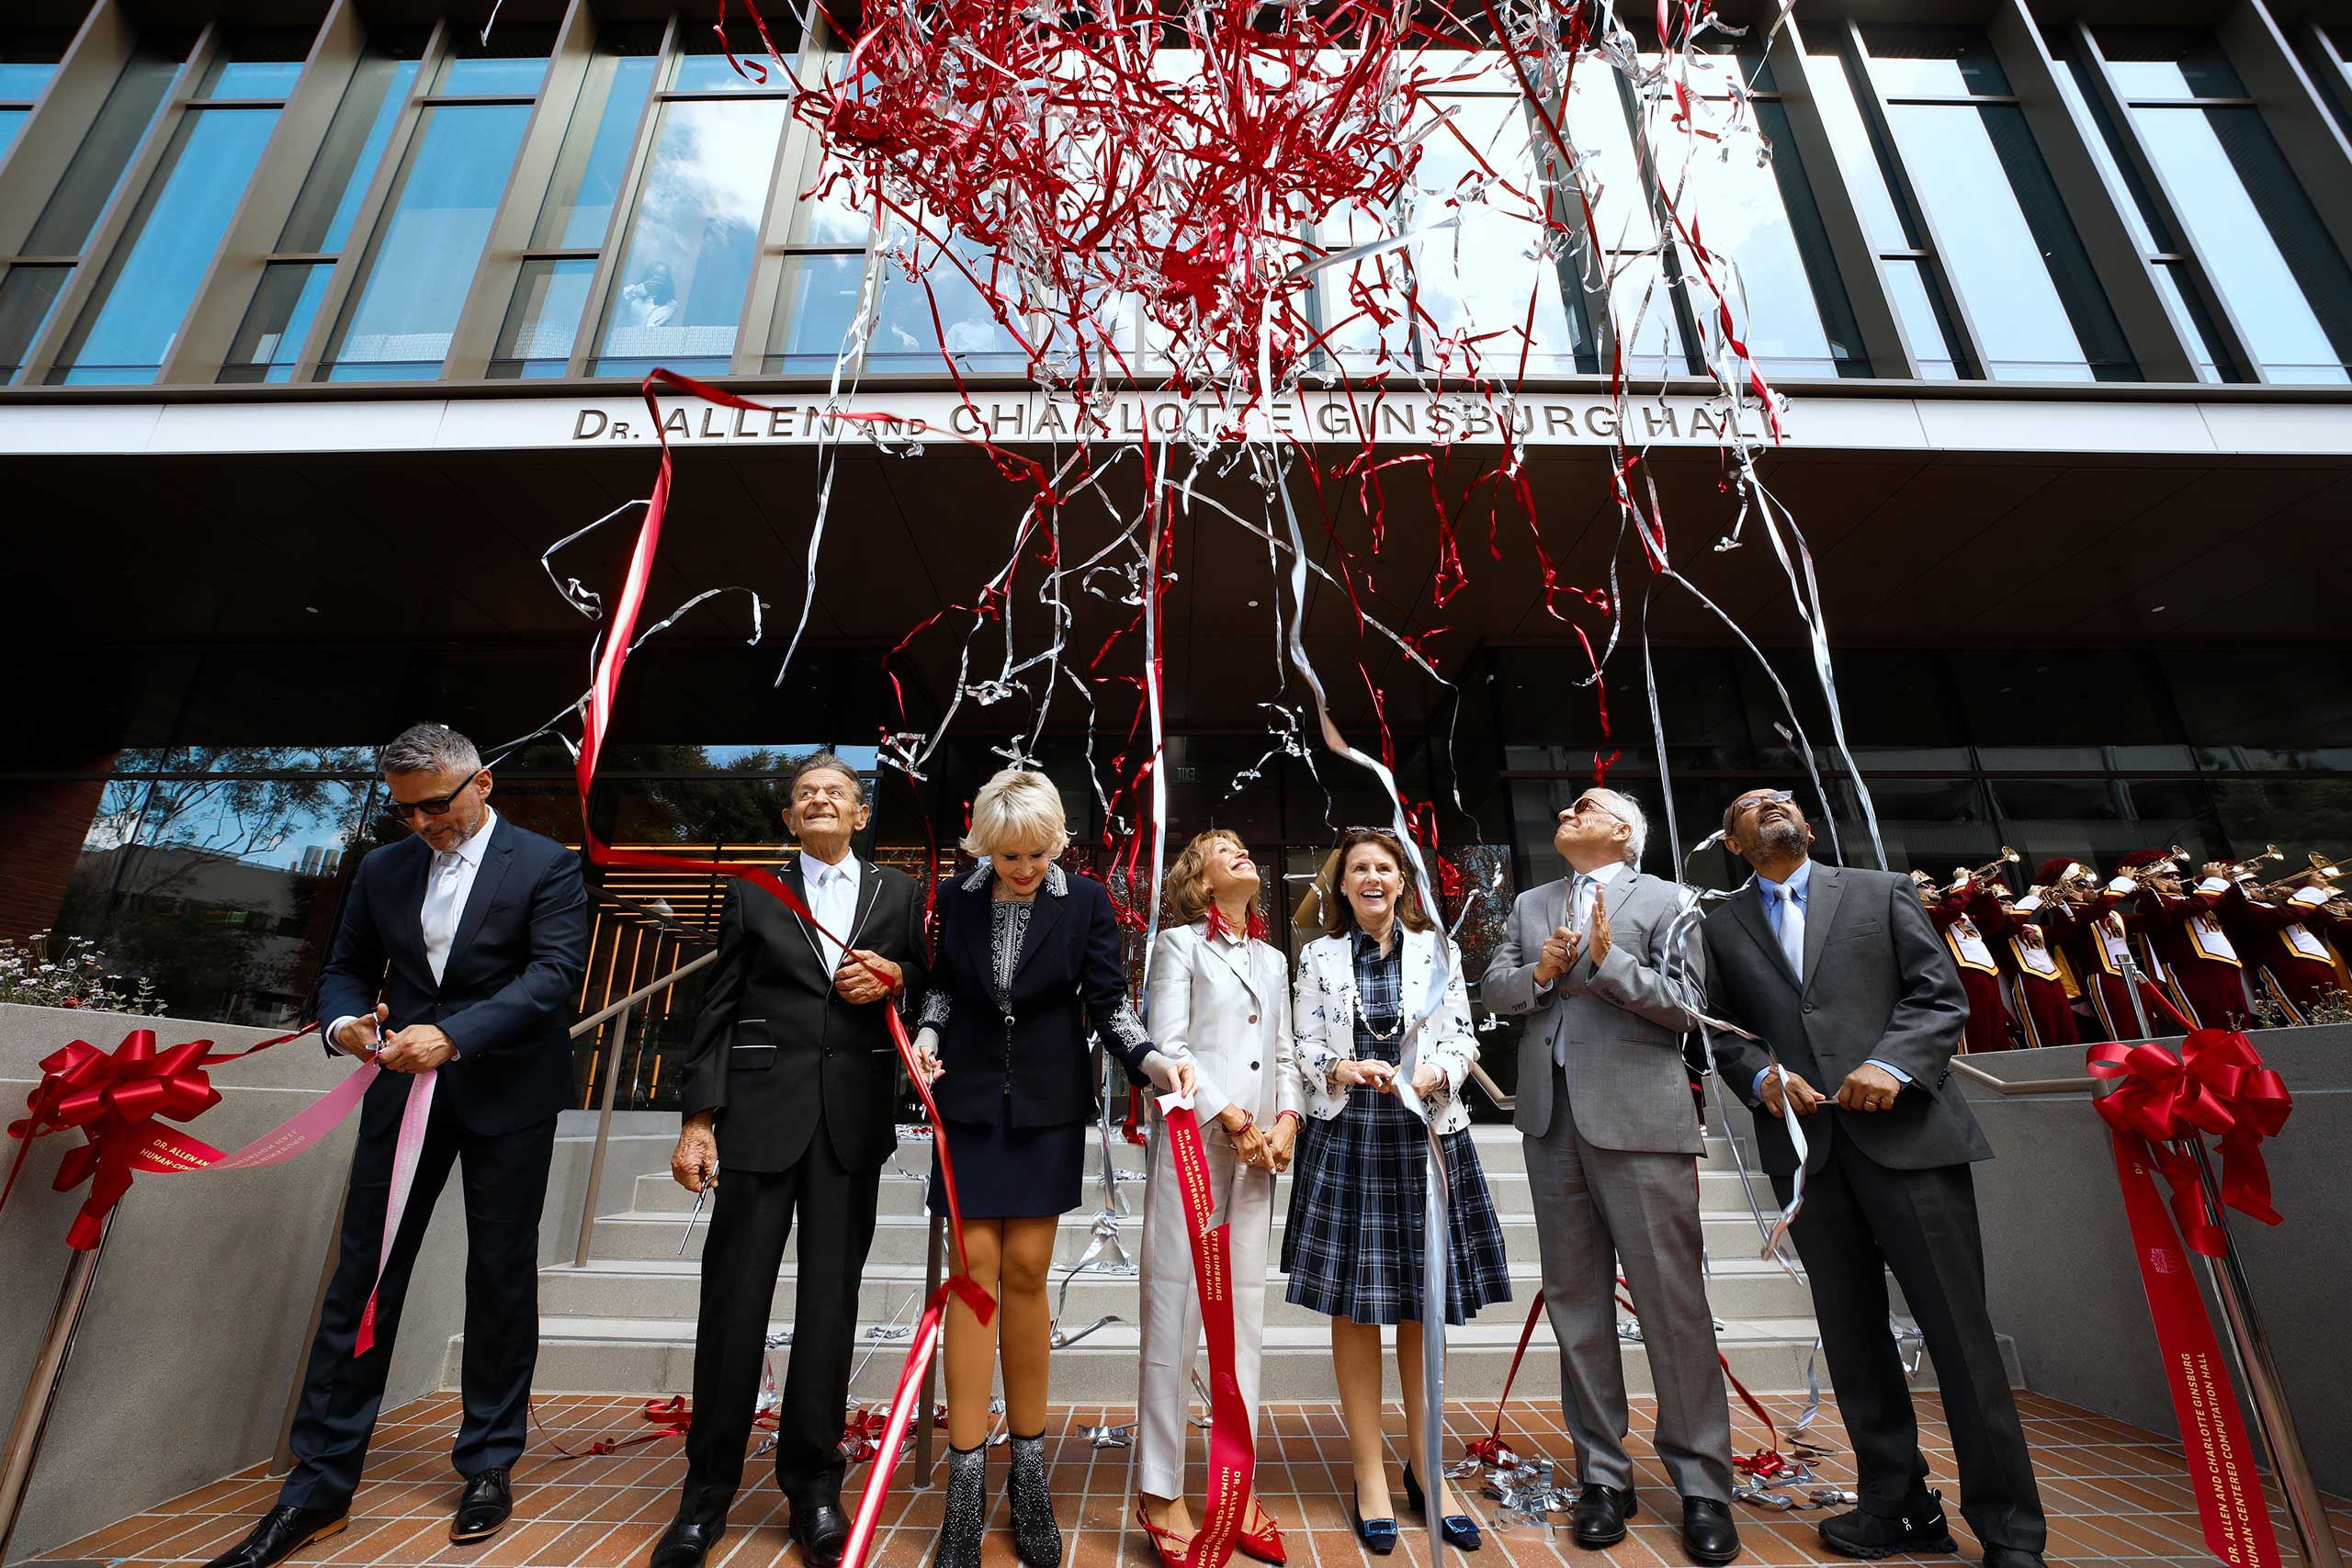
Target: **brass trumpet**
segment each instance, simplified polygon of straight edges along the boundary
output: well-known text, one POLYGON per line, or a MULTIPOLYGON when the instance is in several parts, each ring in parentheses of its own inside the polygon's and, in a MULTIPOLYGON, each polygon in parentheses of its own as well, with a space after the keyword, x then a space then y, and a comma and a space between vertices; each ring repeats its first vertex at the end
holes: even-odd
POLYGON ((2352 868, 2352 856, 2329 863, 2317 852, 2308 852, 2308 867, 2293 874, 2254 889, 2257 895, 2291 894, 2299 887, 2338 879, 2352 868))
POLYGON ((2223 873, 2226 879, 2233 883, 2250 881, 2254 876, 2256 869, 2264 861, 2283 861, 2283 854, 2276 844, 2267 845, 2265 852, 2237 863, 2225 863, 2223 873))
POLYGON ((1963 886, 1986 880, 2001 871, 2004 866, 2017 863, 2020 858, 2014 849, 2004 845, 1998 857, 1973 870, 1956 867, 1954 879, 1950 886, 1939 890, 1940 897, 1948 897, 1958 892, 1963 886))

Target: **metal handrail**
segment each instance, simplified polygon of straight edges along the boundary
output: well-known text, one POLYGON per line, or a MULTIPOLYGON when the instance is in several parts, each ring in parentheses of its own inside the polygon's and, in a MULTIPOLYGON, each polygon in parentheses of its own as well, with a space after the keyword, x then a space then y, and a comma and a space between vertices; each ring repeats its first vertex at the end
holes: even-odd
POLYGON ((710 952, 702 954, 673 970, 668 974, 573 1025, 569 1032, 570 1038, 577 1039, 618 1013, 641 1002, 667 988, 684 976, 715 961, 718 950, 714 947, 710 952))
POLYGON ((714 948, 575 1024, 569 1032, 574 1040, 616 1016, 621 1020, 606 1054, 596 1130, 578 1230, 574 1261, 575 1268, 585 1268, 588 1263, 598 1194, 607 1150, 620 1060, 628 1023, 628 1015, 643 1002, 715 961, 718 952, 714 948))
POLYGON ((1510 1112, 1515 1109, 1515 1094, 1503 1091, 1479 1064, 1475 1061, 1470 1064, 1469 1071, 1472 1078, 1499 1110, 1510 1112))
POLYGON ((2087 1092, 2101 1081, 2087 1076, 2045 1079, 2005 1080, 1973 1064, 1963 1055, 1955 1055, 1951 1064, 1953 1070, 2005 1097, 2015 1097, 2087 1092))

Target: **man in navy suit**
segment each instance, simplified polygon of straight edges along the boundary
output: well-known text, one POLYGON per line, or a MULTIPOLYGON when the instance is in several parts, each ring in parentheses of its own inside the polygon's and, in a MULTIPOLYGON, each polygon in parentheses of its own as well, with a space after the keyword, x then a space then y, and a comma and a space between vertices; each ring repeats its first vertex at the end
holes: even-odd
POLYGON ((578 853, 503 819, 489 806, 492 780, 469 740, 441 725, 409 728, 381 756, 390 811, 413 826, 413 837, 366 856, 356 874, 318 990, 327 1045, 386 1069, 364 1095, 335 1271, 322 1307, 290 1441, 296 1462, 272 1511, 209 1568, 265 1568, 343 1529, 377 1417, 409 1277, 434 1207, 453 1164, 462 1170, 468 1240, 462 1415, 452 1459, 466 1484, 449 1531, 454 1541, 477 1540, 495 1532, 512 1513, 508 1470, 523 1451, 537 1337, 538 1227, 559 1113, 570 1099, 572 1074, 568 1028, 587 962, 588 906, 578 853), (435 1078, 408 1203, 388 1258, 380 1246, 403 1111, 423 1073, 435 1078), (377 1299, 372 1347, 354 1354, 371 1287, 377 1299))

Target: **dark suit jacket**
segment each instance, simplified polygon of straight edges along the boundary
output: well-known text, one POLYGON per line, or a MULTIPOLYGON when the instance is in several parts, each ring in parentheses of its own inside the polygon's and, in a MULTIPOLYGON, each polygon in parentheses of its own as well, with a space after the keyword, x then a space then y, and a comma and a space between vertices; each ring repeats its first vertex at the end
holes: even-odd
MULTIPOLYGON (((898 1061, 884 1010, 912 1007, 927 978, 922 891, 910 875, 861 860, 856 910, 847 931, 836 933, 901 965, 905 984, 900 997, 857 1006, 838 996, 815 931, 778 898, 730 881, 720 918, 718 953, 681 1078, 681 1110, 688 1115, 713 1110, 721 1168, 778 1173, 802 1159, 821 1121, 836 1157, 850 1169, 878 1168, 895 1148, 898 1061)), ((807 897, 797 856, 779 874, 796 895, 807 897)))
MULTIPOLYGON (((589 932, 588 906, 579 855, 560 843, 517 826, 501 815, 469 893, 440 983, 433 981, 419 919, 434 852, 422 838, 412 837, 370 852, 360 863, 319 985, 321 1022, 370 1013, 379 999, 389 1006, 388 1032, 415 1023, 435 1023, 449 1037, 458 1055, 439 1071, 435 1090, 469 1131, 490 1136, 551 1119, 571 1102, 573 1077, 569 1031, 585 969, 589 932)), ((386 1073, 368 1090, 369 1099, 405 1100, 407 1074, 386 1073)))
MULTIPOLYGON (((1950 1084, 1950 1062, 1962 1043, 1966 1007, 1958 975, 1907 876, 1814 863, 1807 897, 1804 985, 1792 976, 1753 881, 1714 911, 1702 924, 1711 1013, 1748 1029, 1769 1043, 1786 1066, 1828 1095, 1856 1068, 1873 1058, 1894 1065, 1913 1079, 1889 1110, 1855 1113, 1831 1107, 1801 1121, 1809 1145, 1808 1167, 1818 1168, 1833 1136, 1847 1137, 1875 1162, 1893 1168, 1933 1168, 1993 1156, 1962 1092, 1950 1084)), ((1750 1087, 1770 1058, 1756 1043, 1716 1032, 1711 1045, 1728 1086, 1755 1107, 1750 1087)), ((1795 1155, 1781 1119, 1757 1109, 1758 1148, 1769 1174, 1793 1172, 1795 1155)))
POLYGON ((1107 891, 1098 882, 1066 873, 1061 896, 1041 888, 1025 931, 1011 991, 1009 1013, 995 1001, 990 946, 992 875, 974 875, 943 886, 939 901, 940 945, 933 984, 949 989, 955 1003, 939 1046, 944 1072, 932 1089, 942 1115, 952 1120, 993 1123, 1009 1098, 1013 1127, 1050 1126, 1085 1120, 1093 1114, 1098 1098, 1089 1043, 1090 1029, 1136 1075, 1152 1044, 1120 1040, 1112 1027, 1128 996, 1123 939, 1107 891))

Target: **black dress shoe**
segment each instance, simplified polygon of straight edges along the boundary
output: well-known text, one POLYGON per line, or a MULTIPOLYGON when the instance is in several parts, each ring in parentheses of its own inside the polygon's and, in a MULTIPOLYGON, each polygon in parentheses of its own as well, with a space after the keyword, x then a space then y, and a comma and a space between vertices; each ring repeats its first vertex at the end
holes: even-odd
POLYGON ((1589 1483, 1581 1489, 1572 1515, 1574 1539, 1578 1546, 1589 1549, 1602 1549, 1623 1540, 1627 1533, 1627 1520, 1638 1512, 1636 1498, 1632 1489, 1617 1488, 1600 1483, 1589 1483))
POLYGON ((1728 1505, 1718 1500, 1698 1497, 1684 1497, 1681 1536, 1685 1550, 1695 1562, 1712 1566, 1728 1563, 1739 1555, 1741 1549, 1736 1524, 1728 1505))
POLYGON ((462 1543, 483 1540, 497 1532, 513 1514, 513 1500, 508 1473, 503 1467, 482 1471, 468 1478, 449 1530, 450 1540, 462 1543))
POLYGON ((283 1504, 269 1510, 240 1543, 207 1564, 207 1568, 268 1568, 307 1546, 339 1533, 347 1526, 347 1508, 315 1508, 283 1504))
POLYGON ((1818 1528, 1824 1545, 1841 1554, 1867 1560, 1879 1560, 1896 1553, 1919 1552, 1951 1553, 1958 1551, 1942 1510, 1940 1492, 1921 1492, 1906 1502, 1902 1512, 1893 1517, 1856 1510, 1824 1520, 1818 1528))
POLYGON ((2042 1552, 2005 1546, 1994 1545, 1985 1547, 1984 1559, 1984 1568, 2044 1568, 2044 1558, 2042 1552))
POLYGON ((789 1517, 790 1537, 800 1545, 806 1568, 837 1568, 851 1532, 852 1521, 837 1505, 820 1505, 806 1509, 795 1504, 789 1517))
POLYGON ((726 1530, 724 1522, 709 1523, 678 1518, 670 1525, 654 1547, 649 1561, 649 1568, 700 1568, 707 1553, 726 1530))

